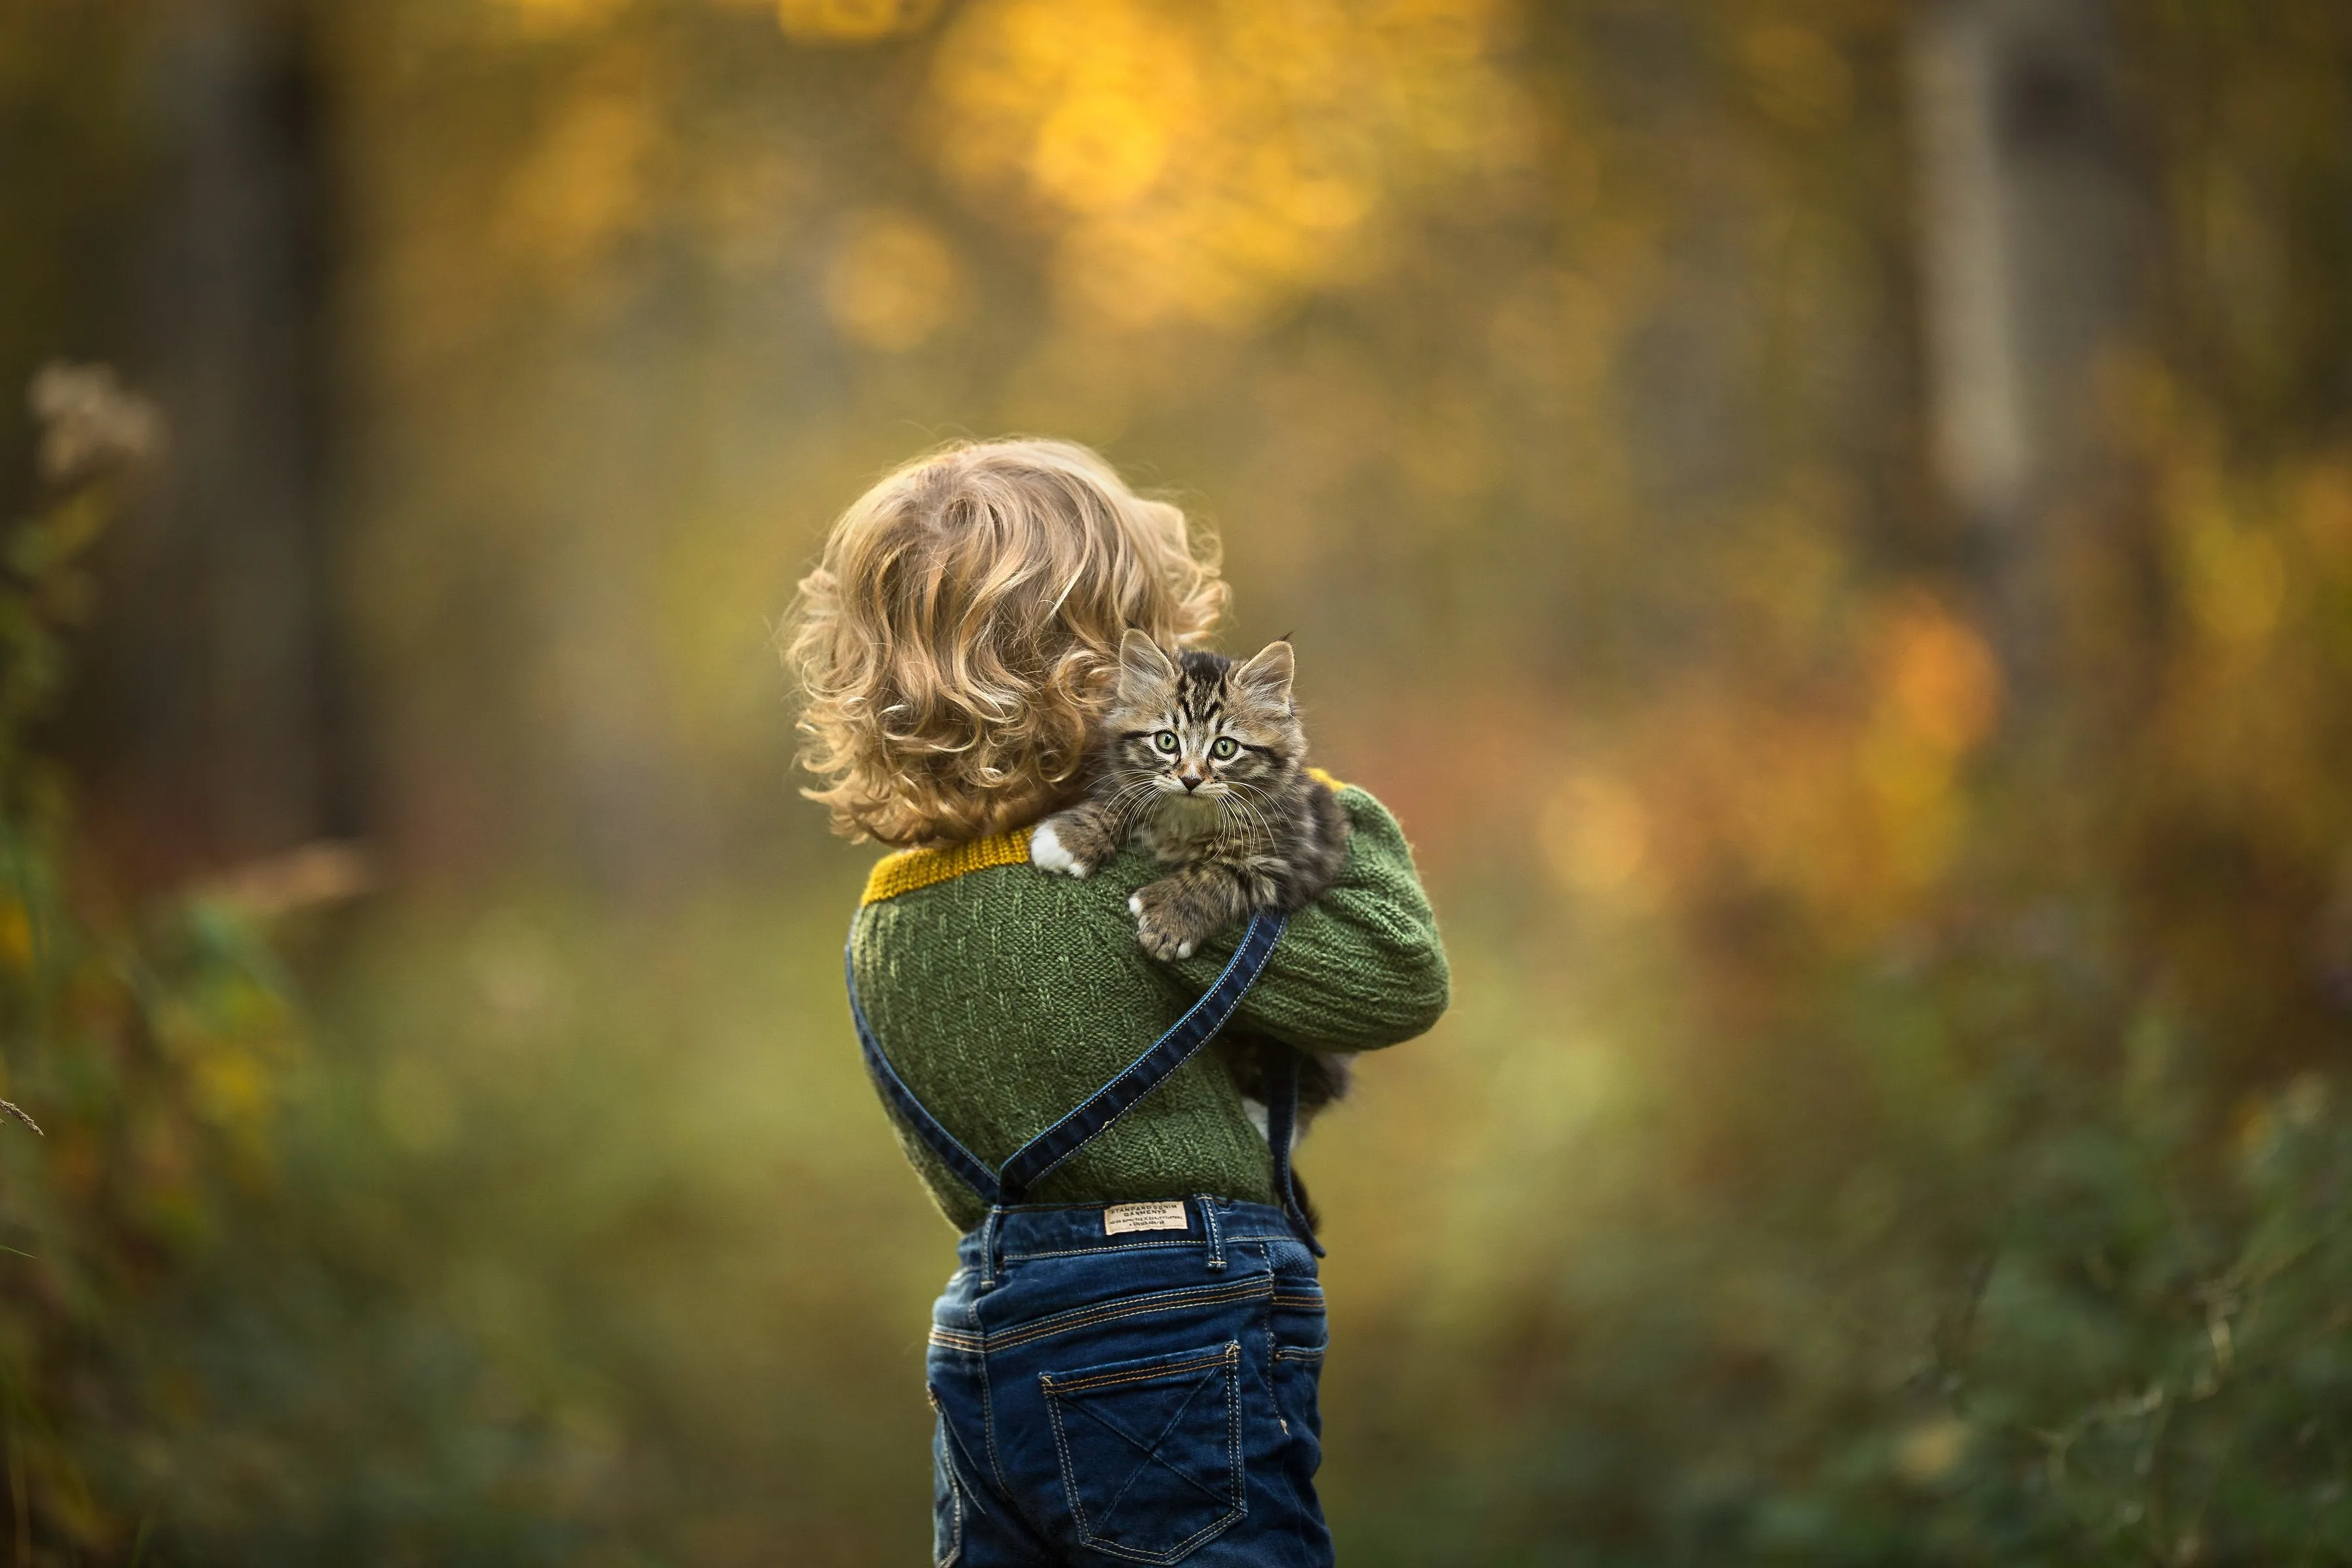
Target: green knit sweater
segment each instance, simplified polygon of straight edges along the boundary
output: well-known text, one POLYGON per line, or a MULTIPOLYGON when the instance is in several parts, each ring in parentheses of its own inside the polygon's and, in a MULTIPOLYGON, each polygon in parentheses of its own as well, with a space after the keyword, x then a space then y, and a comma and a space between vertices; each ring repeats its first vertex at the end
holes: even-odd
MULTIPOLYGON (((1026 829, 945 849, 899 852, 877 865, 852 932, 852 964, 865 1016, 894 1068, 925 1107, 992 1168, 1118 1073, 1215 981, 1239 932, 1229 932, 1188 961, 1162 964, 1142 953, 1127 898, 1162 871, 1134 846, 1085 881, 1045 873, 1028 865, 1026 829)), ((1236 1025, 1312 1050, 1357 1051, 1399 1043, 1428 1030, 1448 1004, 1448 972, 1431 910, 1396 820, 1366 792, 1343 785, 1339 796, 1354 826, 1347 870, 1324 897, 1295 917, 1237 1016, 1236 1025)), ((1129 1202, 1207 1193, 1261 1202, 1273 1201, 1268 1144, 1245 1116, 1223 1046, 1213 1044, 1027 1194, 1034 1202, 1129 1202)), ((985 1215, 984 1205, 891 1112, 902 1146, 950 1222, 967 1230, 985 1215)))

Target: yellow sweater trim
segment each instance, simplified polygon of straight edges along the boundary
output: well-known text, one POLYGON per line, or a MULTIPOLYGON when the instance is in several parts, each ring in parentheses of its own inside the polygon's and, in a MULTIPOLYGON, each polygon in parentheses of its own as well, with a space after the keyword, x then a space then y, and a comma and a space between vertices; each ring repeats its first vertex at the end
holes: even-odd
POLYGON ((1027 864, 1032 829, 1024 828, 944 847, 903 850, 885 857, 872 868, 861 903, 872 904, 985 868, 1027 864))
MULTIPOLYGON (((908 849, 886 856, 872 868, 860 906, 876 903, 986 868, 1028 864, 1032 828, 1024 827, 995 836, 944 847, 908 849)), ((1307 773, 1336 793, 1348 786, 1320 768, 1309 767, 1307 773)))

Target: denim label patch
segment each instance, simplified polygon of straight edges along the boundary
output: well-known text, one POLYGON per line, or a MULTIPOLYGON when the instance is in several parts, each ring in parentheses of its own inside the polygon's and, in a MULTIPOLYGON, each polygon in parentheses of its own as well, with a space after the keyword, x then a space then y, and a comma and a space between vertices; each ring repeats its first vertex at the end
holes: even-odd
POLYGON ((1105 1235, 1115 1235, 1132 1232, 1165 1230, 1187 1230, 1189 1226, 1185 1205, 1181 1200, 1109 1205, 1104 1211, 1105 1235))

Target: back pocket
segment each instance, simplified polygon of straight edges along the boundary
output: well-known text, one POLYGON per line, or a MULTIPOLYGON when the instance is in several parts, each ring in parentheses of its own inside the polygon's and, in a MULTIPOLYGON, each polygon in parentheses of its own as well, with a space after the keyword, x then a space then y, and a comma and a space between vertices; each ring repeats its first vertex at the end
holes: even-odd
POLYGON ((1244 1515, 1244 1506, 1239 1394, 1240 1346, 1232 1343, 1040 1376, 1061 1462, 1066 1498, 1081 1542, 1088 1547, 1144 1563, 1174 1563, 1244 1515))

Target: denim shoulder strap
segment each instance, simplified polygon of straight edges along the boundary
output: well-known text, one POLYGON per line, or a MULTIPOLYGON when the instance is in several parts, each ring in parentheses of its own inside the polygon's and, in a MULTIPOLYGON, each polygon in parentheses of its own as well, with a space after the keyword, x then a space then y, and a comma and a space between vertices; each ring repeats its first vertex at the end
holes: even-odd
POLYGON ((884 1055, 865 1017, 857 999, 853 963, 845 963, 853 1017, 868 1068, 887 1100, 899 1111, 917 1136, 990 1206, 1013 1202, 1102 1132, 1191 1058, 1223 1026, 1260 974, 1287 923, 1287 916, 1262 910, 1253 917, 1229 962, 1212 988, 1142 1055, 1066 1116, 1015 1152, 1000 1171, 993 1172, 954 1138, 903 1082, 884 1055))
POLYGON ((1000 1184, 1009 1194, 1024 1192, 1089 1142, 1192 1058, 1224 1026, 1263 970, 1287 922, 1286 915, 1263 910, 1253 917, 1231 959, 1211 989, 1141 1056, 1071 1112, 1014 1152, 999 1173, 1000 1184))
POLYGON ((862 1011, 855 976, 854 939, 845 956, 845 973, 852 1016, 868 1071, 885 1100, 899 1112, 920 1140, 992 1208, 1003 1201, 996 1174, 940 1123, 898 1076, 881 1049, 862 1011))

